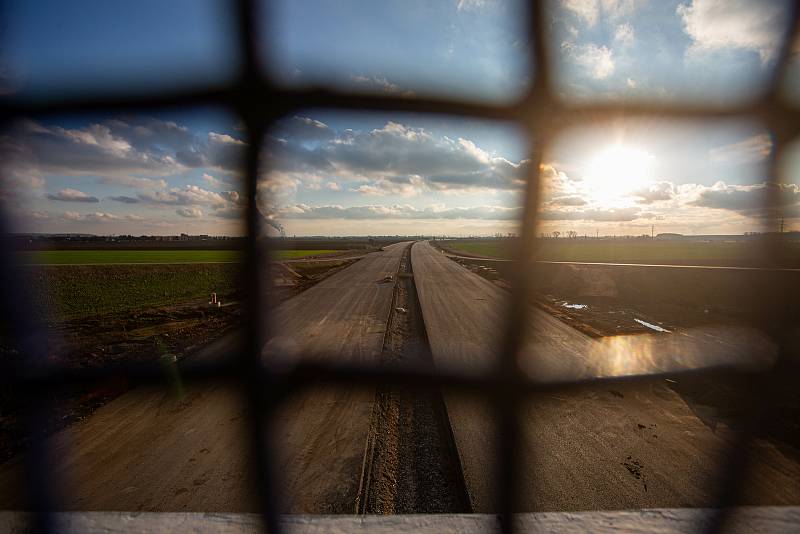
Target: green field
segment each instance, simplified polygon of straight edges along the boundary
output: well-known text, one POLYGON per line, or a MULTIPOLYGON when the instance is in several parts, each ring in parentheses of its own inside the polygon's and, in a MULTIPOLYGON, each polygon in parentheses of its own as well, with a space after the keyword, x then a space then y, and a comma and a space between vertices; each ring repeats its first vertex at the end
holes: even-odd
MULTIPOLYGON (((50 250, 46 251, 26 251, 17 253, 20 261, 25 264, 48 265, 79 265, 124 264, 219 263, 231 263, 239 261, 242 257, 241 252, 232 250, 50 250)), ((273 257, 278 260, 296 259, 311 256, 331 254, 342 251, 329 249, 317 249, 313 250, 277 250, 273 252, 273 257)))
MULTIPOLYGON (((677 264, 748 265, 757 263, 761 253, 761 249, 752 242, 708 242, 673 240, 582 240, 562 239, 543 241, 537 255, 539 260, 554 261, 677 264)), ((505 240, 476 240, 442 241, 441 245, 453 250, 493 258, 510 259, 512 252, 512 242, 505 240)), ((785 245, 785 256, 784 263, 788 266, 800 266, 800 243, 790 242, 785 245)))
POLYGON ((56 265, 118 264, 175 263, 198 263, 237 262, 241 257, 240 252, 231 250, 48 250, 46 251, 27 251, 18 253, 21 262, 29 264, 56 265))
MULTIPOLYGON (((52 322, 81 319, 94 316, 127 314, 143 309, 184 304, 190 302, 204 302, 213 291, 226 298, 238 290, 237 278, 239 267, 236 263, 242 258, 241 252, 226 250, 54 250, 18 252, 20 260, 30 265, 25 274, 31 298, 45 321, 52 322)), ((273 254, 278 260, 289 259, 340 252, 332 249, 278 250, 273 254)))
POLYGON ((485 241, 475 240, 466 241, 443 241, 439 244, 455 251, 461 251, 480 256, 488 257, 492 258, 509 259, 512 252, 511 247, 509 242, 501 240, 485 241))
POLYGON ((222 263, 183 263, 168 265, 67 265, 30 267, 24 274, 31 299, 44 320, 57 322, 107 314, 118 315, 152 307, 177 305, 192 301, 205 302, 212 292, 227 296, 233 294, 238 288, 238 265, 222 263))

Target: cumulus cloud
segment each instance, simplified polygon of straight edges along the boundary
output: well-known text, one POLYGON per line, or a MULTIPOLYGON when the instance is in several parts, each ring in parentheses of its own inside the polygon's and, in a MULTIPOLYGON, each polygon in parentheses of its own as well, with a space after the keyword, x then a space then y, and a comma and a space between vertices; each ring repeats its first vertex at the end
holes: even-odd
POLYGON ((97 197, 88 195, 87 193, 71 188, 61 189, 58 193, 52 194, 48 194, 47 197, 50 200, 68 202, 95 203, 100 202, 97 197))
POLYGON ((597 21, 599 13, 599 2, 596 0, 562 0, 561 4, 563 8, 573 13, 585 22, 589 26, 594 26, 597 21))
POLYGON ((364 182, 353 190, 369 195, 394 195, 413 196, 428 191, 465 191, 494 190, 519 191, 524 186, 528 165, 526 160, 514 162, 487 152, 471 141, 463 138, 453 139, 443 136, 436 136, 421 128, 415 128, 389 121, 382 127, 367 131, 344 130, 325 140, 286 136, 274 140, 268 148, 268 159, 272 172, 261 180, 275 193, 277 189, 296 190, 300 183, 324 183, 324 177, 335 176, 340 180, 364 182))
POLYGON ((103 181, 133 187, 149 188, 160 181, 156 178, 178 173, 188 169, 204 167, 231 173, 239 171, 244 142, 228 135, 209 132, 206 137, 197 136, 186 128, 173 122, 152 118, 138 117, 127 119, 112 119, 76 128, 66 128, 55 125, 47 125, 31 120, 20 120, 12 130, 12 134, 3 140, 3 152, 14 153, 14 166, 36 172, 40 175, 97 176, 103 181))
POLYGON ((675 186, 672 182, 662 181, 651 184, 646 188, 633 192, 631 196, 635 197, 640 204, 650 204, 657 202, 670 200, 675 196, 676 192, 675 186))
POLYGON ((202 178, 205 182, 209 184, 210 186, 219 188, 224 186, 224 182, 217 178, 207 173, 203 173, 202 178))
POLYGON ((312 206, 304 204, 297 204, 282 208, 277 214, 280 218, 289 219, 354 219, 358 220, 377 219, 414 219, 418 220, 459 219, 508 220, 518 220, 521 216, 522 208, 518 207, 491 206, 453 207, 433 206, 421 209, 408 205, 373 205, 351 206, 346 207, 337 205, 312 206))
POLYGON ((779 2, 764 2, 756 0, 693 0, 677 7, 677 13, 681 18, 685 32, 693 41, 688 53, 698 54, 727 49, 749 50, 758 53, 763 64, 774 59, 781 43, 787 20, 786 4, 779 2))
POLYGON ((230 200, 230 193, 235 193, 238 201, 238 193, 234 192, 217 193, 200 187, 195 185, 187 185, 182 188, 174 188, 164 191, 159 191, 144 193, 140 193, 138 197, 140 201, 152 204, 159 204, 173 206, 207 205, 223 206, 230 200))
POLYGON ((199 218, 203 216, 203 212, 200 208, 194 207, 187 207, 183 208, 178 208, 175 213, 183 217, 190 218, 199 218))
POLYGON ((572 62, 586 72, 591 77, 598 80, 605 79, 614 73, 615 67, 614 55, 612 50, 605 46, 598 46, 592 43, 583 45, 578 45, 571 43, 563 43, 561 49, 565 51, 572 62))
POLYGON ((690 205, 709 208, 733 211, 752 218, 761 218, 781 216, 783 211, 790 207, 789 216, 796 216, 796 209, 800 203, 800 187, 796 184, 781 184, 777 185, 766 183, 747 185, 732 185, 718 180, 712 187, 705 187, 699 186, 695 188, 695 199, 689 202, 690 205))
POLYGON ((613 21, 619 18, 629 16, 638 8, 637 0, 562 0, 561 3, 563 9, 571 12, 584 22, 587 26, 592 27, 596 24, 601 17, 613 21))
POLYGON ((170 207, 177 207, 174 213, 187 218, 199 218, 206 214, 215 217, 227 219, 234 219, 243 217, 244 199, 238 191, 232 190, 217 192, 208 190, 196 185, 187 185, 181 188, 177 187, 151 192, 141 193, 133 200, 155 206, 170 207))

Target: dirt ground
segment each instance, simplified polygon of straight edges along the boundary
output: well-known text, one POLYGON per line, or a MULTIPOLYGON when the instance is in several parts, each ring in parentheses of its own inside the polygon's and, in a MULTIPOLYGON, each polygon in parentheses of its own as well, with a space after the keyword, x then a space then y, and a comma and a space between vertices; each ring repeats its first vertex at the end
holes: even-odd
MULTIPOLYGON (((546 264, 539 267, 538 291, 531 299, 535 305, 585 334, 597 338, 618 335, 653 333, 662 328, 660 335, 671 335, 706 325, 742 325, 763 324, 760 310, 749 305, 751 296, 767 289, 775 276, 782 277, 780 284, 793 307, 800 303, 800 273, 762 273, 751 271, 728 271, 583 265, 562 265, 546 264)), ((740 430, 739 419, 750 407, 743 393, 748 385, 749 377, 728 373, 675 378, 667 386, 677 392, 703 423, 714 431, 721 425, 740 430)), ((770 440, 775 446, 800 459, 800 390, 795 383, 787 380, 775 385, 772 392, 781 408, 780 413, 767 416, 758 430, 759 435, 770 440)), ((507 272, 503 272, 503 264, 476 260, 452 259, 465 267, 505 289, 510 288, 507 272)), ((800 310, 794 310, 792 317, 800 317, 800 310)))
MULTIPOLYGON (((209 306, 205 300, 185 302, 171 306, 140 309, 126 314, 108 314, 68 321, 52 321, 45 325, 48 338, 47 358, 53 363, 70 368, 101 367, 105 365, 160 360, 175 362, 185 359, 211 343, 236 329, 242 320, 238 291, 218 296, 223 303, 220 307, 209 306)), ((52 408, 40 434, 48 435, 89 417, 99 408, 129 390, 132 385, 124 376, 118 376, 89 387, 84 385, 65 387, 53 392, 52 408)), ((12 388, 0 389, 0 464, 26 449, 33 436, 24 426, 20 414, 24 409, 22 395, 12 388)), ((339 262, 294 262, 282 282, 273 289, 272 302, 277 304, 290 298, 355 261, 350 257, 339 262)), ((0 342, 0 357, 10 360, 19 357, 12 346, 0 342)), ((284 272, 279 263, 272 266, 273 280, 277 271, 284 272)))
MULTIPOLYGON (((368 453, 368 469, 363 512, 370 514, 448 513, 467 513, 471 511, 443 398, 440 392, 412 390, 396 387, 382 387, 377 390, 370 432, 371 447, 368 453)), ((385 364, 398 364, 433 365, 432 358, 413 281, 409 248, 401 261, 382 357, 385 364)))

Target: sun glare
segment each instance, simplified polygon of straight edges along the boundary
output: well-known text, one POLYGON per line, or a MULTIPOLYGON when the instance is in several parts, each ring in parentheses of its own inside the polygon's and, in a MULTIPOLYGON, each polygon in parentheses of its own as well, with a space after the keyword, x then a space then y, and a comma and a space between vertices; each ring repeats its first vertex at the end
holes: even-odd
POLYGON ((584 178, 584 182, 589 194, 596 200, 605 203, 619 203, 625 195, 637 190, 645 188, 652 180, 652 170, 654 159, 652 155, 641 149, 623 145, 612 145, 595 154, 587 163, 584 178))

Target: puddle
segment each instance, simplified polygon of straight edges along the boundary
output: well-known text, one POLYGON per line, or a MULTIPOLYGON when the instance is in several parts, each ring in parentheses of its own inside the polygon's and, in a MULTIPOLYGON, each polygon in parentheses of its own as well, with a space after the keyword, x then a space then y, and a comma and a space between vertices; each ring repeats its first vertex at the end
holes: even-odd
POLYGON ((635 321, 640 324, 646 327, 659 332, 670 333, 672 332, 668 330, 661 327, 636 318, 634 318, 635 321))
POLYGON ((581 304, 571 304, 567 302, 562 302, 560 306, 571 309, 587 309, 589 305, 581 304))

